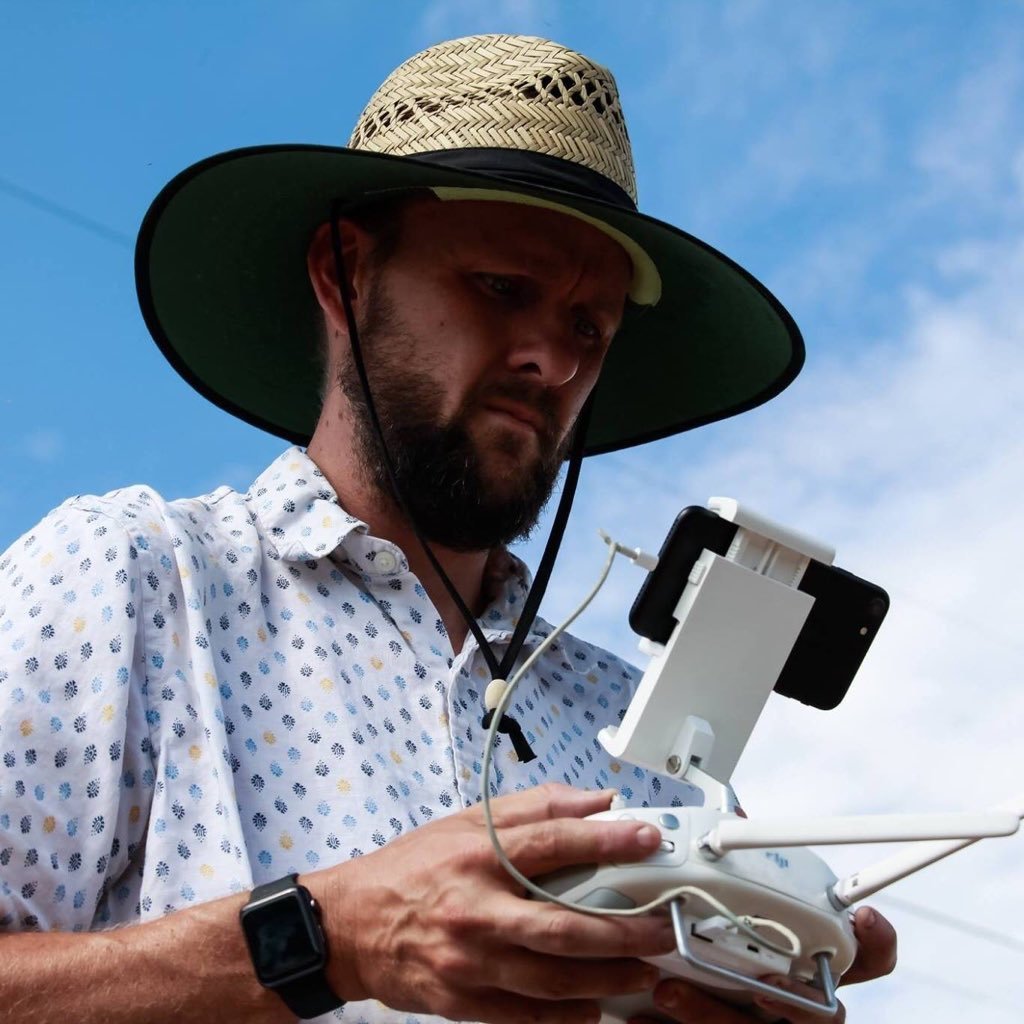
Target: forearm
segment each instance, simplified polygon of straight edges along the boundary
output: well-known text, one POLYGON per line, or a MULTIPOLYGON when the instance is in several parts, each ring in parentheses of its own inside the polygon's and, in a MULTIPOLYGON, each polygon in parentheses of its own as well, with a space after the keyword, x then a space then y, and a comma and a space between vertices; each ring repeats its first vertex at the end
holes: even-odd
POLYGON ((168 915, 160 920, 102 932, 80 933, 21 933, 0 935, 0 1017, 24 1024, 140 1024, 163 1021, 185 1024, 200 1022, 270 1024, 295 1020, 278 996, 257 983, 237 916, 246 896, 237 895, 168 915))

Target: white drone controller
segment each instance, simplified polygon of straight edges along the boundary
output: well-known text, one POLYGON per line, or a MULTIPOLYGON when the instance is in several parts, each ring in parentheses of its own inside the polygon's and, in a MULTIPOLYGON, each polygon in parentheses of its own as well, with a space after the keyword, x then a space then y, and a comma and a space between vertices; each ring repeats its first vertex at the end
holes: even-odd
MULTIPOLYGON (((657 559, 608 541, 615 550, 652 571, 629 618, 651 660, 619 727, 602 728, 598 738, 613 756, 696 785, 705 793, 705 807, 628 808, 619 800, 593 820, 636 819, 655 825, 661 831, 661 848, 641 862, 569 868, 529 882, 511 868, 492 833, 500 859, 535 894, 592 914, 670 913, 678 947, 673 954, 651 959, 665 975, 683 978, 734 1002, 749 1003, 755 994, 827 1017, 838 1012, 835 985, 854 960, 857 945, 848 908, 857 901, 983 837, 1012 835, 1024 816, 1024 796, 983 814, 751 820, 737 816, 728 780, 772 689, 822 708, 834 707, 845 693, 888 607, 887 596, 875 586, 832 566, 833 550, 740 507, 731 499, 711 499, 707 509, 684 509, 657 559), (807 845, 904 841, 920 843, 841 880, 807 845), (760 981, 764 975, 781 975, 811 984, 820 996, 817 1000, 760 981)), ((605 1000, 603 1022, 622 1022, 636 1014, 652 1015, 649 995, 605 1000)), ((492 683, 487 702, 500 713, 508 704, 513 684, 492 683)))
MULTIPOLYGON (((561 871, 537 880, 546 891, 580 907, 625 910, 656 902, 675 892, 668 903, 678 947, 675 953, 650 959, 667 976, 683 978, 732 1002, 749 1003, 756 992, 782 1003, 828 1017, 838 1012, 835 986, 855 957, 857 945, 847 907, 887 885, 981 838, 1014 834, 1024 813, 1023 802, 1003 813, 788 820, 752 822, 728 812, 697 808, 614 809, 591 816, 590 820, 637 819, 657 826, 662 834, 661 848, 643 861, 561 871), (841 880, 805 844, 930 839, 934 840, 841 880), (764 975, 778 975, 806 982, 820 990, 820 1002, 763 982, 764 975), (767 938, 772 933, 796 938, 784 950, 767 938)), ((604 1001, 602 1022, 609 1024, 652 1013, 649 995, 628 995, 604 1001)))

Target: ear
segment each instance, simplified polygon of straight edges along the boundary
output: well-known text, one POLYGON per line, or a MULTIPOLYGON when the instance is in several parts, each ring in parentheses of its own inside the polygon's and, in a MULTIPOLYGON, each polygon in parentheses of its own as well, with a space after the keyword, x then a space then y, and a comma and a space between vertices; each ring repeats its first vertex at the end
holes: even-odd
MULTIPOLYGON (((348 327, 339 287, 329 223, 323 223, 314 234, 307 253, 307 267, 312 286, 322 310, 328 332, 332 335, 339 332, 347 337, 348 327)), ((364 286, 374 241, 364 229, 349 221, 339 221, 339 230, 344 267, 354 311, 358 312, 360 300, 365 290, 364 286)))

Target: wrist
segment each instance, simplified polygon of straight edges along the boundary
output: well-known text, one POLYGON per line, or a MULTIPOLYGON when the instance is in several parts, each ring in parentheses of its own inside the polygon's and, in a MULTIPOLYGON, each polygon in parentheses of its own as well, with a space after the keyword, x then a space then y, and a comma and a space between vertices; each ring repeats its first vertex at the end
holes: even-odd
POLYGON ((293 874, 255 886, 239 915, 254 971, 260 984, 275 993, 299 1019, 311 1019, 343 1006, 345 1001, 330 987, 326 970, 329 956, 318 903, 305 886, 293 874))
POLYGON ((320 908, 320 919, 327 946, 327 961, 325 972, 331 988, 342 1000, 353 1001, 371 998, 363 982, 359 966, 359 941, 362 931, 357 912, 359 902, 357 884, 353 877, 356 873, 354 860, 332 868, 299 876, 299 883, 307 888, 320 908))

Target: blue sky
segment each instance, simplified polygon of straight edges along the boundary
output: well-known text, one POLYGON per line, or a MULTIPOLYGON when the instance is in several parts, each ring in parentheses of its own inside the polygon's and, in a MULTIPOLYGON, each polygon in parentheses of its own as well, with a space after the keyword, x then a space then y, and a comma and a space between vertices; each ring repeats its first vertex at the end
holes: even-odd
POLYGON ((636 150, 642 206, 721 248, 771 284, 793 310, 809 341, 809 368, 845 350, 878 343, 900 312, 904 284, 933 282, 932 251, 967 231, 1007 232, 1001 193, 1014 186, 1011 161, 997 174, 990 158, 1011 155, 1014 94, 999 94, 1000 68, 1013 60, 1021 7, 1005 3, 801 4, 633 3, 542 4, 478 3, 45 3, 5 6, 0 18, 6 147, 0 179, 5 294, 0 323, 13 359, 0 390, 4 462, 17 491, 0 490, 0 536, 17 534, 65 494, 145 479, 172 493, 186 493, 225 480, 242 485, 277 446, 206 405, 161 364, 136 310, 130 244, 148 202, 171 175, 198 158, 234 146, 283 141, 341 143, 375 85, 401 58, 439 38, 487 29, 526 31, 562 39, 612 66, 619 79, 636 150), (54 217, 14 191, 19 187, 107 227, 108 238, 54 217), (984 148, 973 167, 970 153, 943 153, 943 134, 950 122, 984 148), (944 160, 957 160, 956 177, 940 187, 932 170, 944 160), (980 111, 960 87, 970 74, 979 74, 980 111))
MULTIPOLYGON (((0 339, 0 549, 70 494, 146 481, 170 496, 200 493, 224 482, 245 488, 283 443, 233 420, 195 395, 162 360, 137 313, 132 272, 133 236, 150 200, 170 177, 197 159, 231 147, 276 142, 343 144, 364 103, 392 66, 433 41, 480 31, 516 31, 555 38, 610 66, 618 79, 638 164, 641 209, 703 237, 764 280, 792 311, 808 342, 807 370, 779 400, 733 421, 586 464, 577 507, 544 611, 552 619, 569 610, 599 566, 596 526, 655 550, 678 508, 724 492, 837 545, 840 563, 890 588, 894 612, 845 704, 827 717, 782 701, 770 705, 736 776, 753 813, 964 808, 1011 794, 1024 775, 1019 736, 1024 714, 1020 516, 1024 487, 1024 298, 1024 5, 1006 0, 946 2, 572 2, 439 0, 433 3, 263 2, 40 2, 0 6, 0 93, 6 97, 0 170, 0 339)), ((994 1024, 1011 1021, 1020 953, 957 934, 884 902, 905 936, 898 975, 850 995, 851 1019, 901 1022, 912 1012, 940 1024, 971 1012, 994 1024)), ((1024 913, 1020 839, 980 847, 896 890, 918 906, 945 907, 993 929, 1024 913)), ((634 649, 624 618, 639 580, 635 569, 618 569, 580 631, 627 655, 634 649)))

